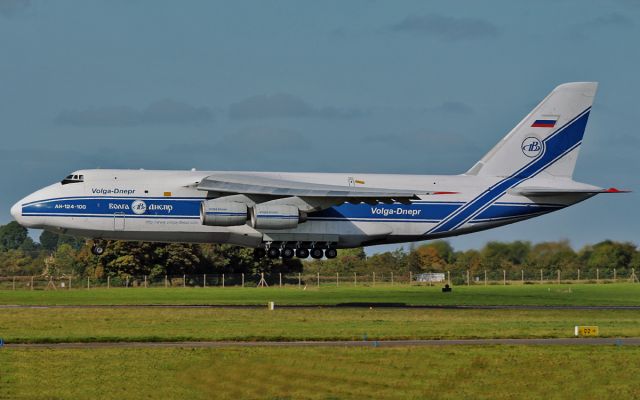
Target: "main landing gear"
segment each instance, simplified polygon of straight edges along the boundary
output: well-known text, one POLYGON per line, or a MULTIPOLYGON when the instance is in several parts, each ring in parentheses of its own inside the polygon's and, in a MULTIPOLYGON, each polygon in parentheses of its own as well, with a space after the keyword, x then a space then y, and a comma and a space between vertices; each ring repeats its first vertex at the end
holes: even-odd
POLYGON ((294 257, 305 259, 310 256, 314 259, 320 259, 324 257, 328 259, 332 259, 337 257, 337 250, 334 243, 321 244, 309 243, 305 245, 297 243, 271 243, 266 243, 265 247, 261 247, 254 249, 254 259, 263 259, 265 256, 271 259, 283 258, 281 259, 290 259, 294 257))

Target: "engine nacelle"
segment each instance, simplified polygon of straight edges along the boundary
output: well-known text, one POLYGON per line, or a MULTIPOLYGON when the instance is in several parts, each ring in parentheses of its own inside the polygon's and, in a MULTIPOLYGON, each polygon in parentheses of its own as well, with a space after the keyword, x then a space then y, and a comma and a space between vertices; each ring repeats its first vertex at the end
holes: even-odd
POLYGON ((289 229, 296 228, 299 223, 304 222, 305 217, 296 206, 288 205, 265 205, 257 204, 251 211, 251 226, 257 229, 289 229))
POLYGON ((208 200, 202 202, 200 208, 200 219, 203 225, 214 226, 233 226, 244 225, 248 219, 248 208, 246 204, 238 202, 208 200))

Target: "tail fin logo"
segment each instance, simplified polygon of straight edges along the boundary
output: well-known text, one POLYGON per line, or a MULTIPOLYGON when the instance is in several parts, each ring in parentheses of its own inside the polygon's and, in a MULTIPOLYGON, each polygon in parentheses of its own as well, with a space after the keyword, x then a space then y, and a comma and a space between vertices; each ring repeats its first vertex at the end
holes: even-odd
POLYGON ((541 142, 538 138, 534 137, 527 137, 522 143, 521 148, 524 155, 531 158, 535 158, 541 154, 543 147, 541 142))

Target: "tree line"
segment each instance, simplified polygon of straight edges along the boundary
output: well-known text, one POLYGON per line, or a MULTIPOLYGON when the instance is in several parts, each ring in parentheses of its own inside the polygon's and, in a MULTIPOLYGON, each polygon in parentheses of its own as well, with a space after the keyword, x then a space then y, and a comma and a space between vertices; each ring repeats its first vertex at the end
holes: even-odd
POLYGON ((65 276, 69 275, 96 278, 117 277, 195 274, 274 273, 357 273, 366 274, 371 272, 400 274, 449 271, 453 272, 468 271, 477 276, 486 270, 513 272, 541 270, 549 272, 560 270, 564 273, 573 273, 579 269, 586 275, 597 269, 608 270, 616 269, 622 275, 634 268, 640 271, 640 251, 636 245, 630 242, 603 241, 575 251, 566 240, 533 244, 527 241, 489 242, 480 249, 457 251, 446 241, 440 240, 367 256, 362 248, 340 250, 337 259, 314 260, 254 258, 252 249, 222 244, 189 244, 111 241, 101 256, 91 254, 92 242, 47 231, 42 232, 38 243, 32 240, 26 229, 15 222, 0 227, 0 276, 25 275, 65 276))

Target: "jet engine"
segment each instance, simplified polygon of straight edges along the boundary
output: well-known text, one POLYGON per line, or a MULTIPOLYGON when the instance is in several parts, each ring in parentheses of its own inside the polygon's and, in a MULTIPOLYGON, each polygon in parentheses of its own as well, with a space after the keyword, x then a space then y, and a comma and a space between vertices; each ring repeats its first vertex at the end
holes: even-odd
POLYGON ((245 203, 226 201, 207 200, 202 202, 200 208, 200 219, 203 225, 214 226, 231 226, 244 225, 248 219, 248 208, 245 203))
POLYGON ((257 229, 291 229, 296 228, 298 224, 304 222, 306 219, 306 214, 300 212, 298 207, 290 205, 277 205, 259 204, 251 209, 251 226, 257 229))

